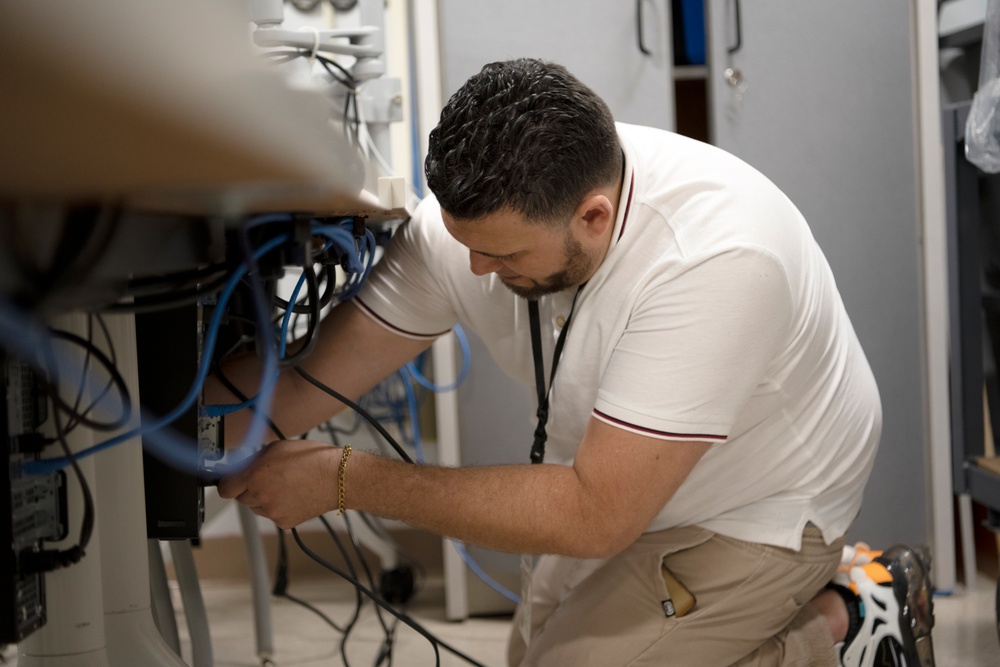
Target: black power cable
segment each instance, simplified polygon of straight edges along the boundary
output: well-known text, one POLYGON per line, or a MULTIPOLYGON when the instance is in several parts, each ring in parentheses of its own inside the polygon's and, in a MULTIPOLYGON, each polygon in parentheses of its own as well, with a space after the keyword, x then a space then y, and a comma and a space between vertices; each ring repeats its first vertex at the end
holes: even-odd
MULTIPOLYGON (((316 275, 318 283, 324 284, 324 290, 319 300, 320 308, 326 307, 332 300, 334 295, 335 279, 330 276, 331 270, 329 265, 325 264, 320 264, 320 270, 316 275)), ((291 304, 286 300, 276 296, 274 299, 275 304, 281 309, 286 310, 291 307, 294 314, 312 314, 315 310, 312 304, 303 304, 299 303, 291 304)))
POLYGON ((313 551, 303 542, 296 529, 292 528, 291 532, 296 542, 303 551, 318 564, 335 573, 353 585, 362 593, 402 622, 413 629, 430 642, 434 650, 436 660, 435 665, 440 666, 440 656, 439 647, 443 648, 458 657, 464 660, 475 667, 486 667, 483 664, 436 637, 406 615, 397 611, 389 604, 384 601, 375 593, 367 588, 359 581, 327 561, 313 551))
POLYGON ((186 288, 181 290, 165 288, 163 293, 154 295, 134 298, 132 302, 111 304, 100 309, 104 312, 111 313, 142 313, 177 308, 187 305, 194 304, 207 297, 215 295, 222 289, 229 279, 227 274, 208 283, 186 288))
MULTIPOLYGON (((320 54, 316 54, 316 58, 330 75, 330 76, 349 89, 354 92, 358 83, 349 70, 337 62, 320 54), (338 69, 339 75, 333 72, 331 68, 338 69)), ((301 55, 306 56, 309 52, 301 52, 301 55)))
MULTIPOLYGON (((74 420, 73 427, 81 423, 95 430, 106 431, 112 431, 122 428, 131 418, 132 409, 130 396, 124 379, 118 370, 114 361, 106 355, 90 341, 70 332, 52 329, 51 334, 54 339, 61 339, 75 344, 83 348, 87 354, 84 367, 86 370, 90 358, 94 358, 102 365, 109 375, 111 381, 118 391, 121 405, 121 415, 113 421, 107 422, 101 422, 91 419, 88 415, 92 407, 80 412, 78 405, 70 406, 61 397, 57 391, 50 392, 52 399, 56 405, 64 410, 74 420)), ((82 396, 86 382, 86 372, 81 375, 81 386, 77 396, 82 396)), ((103 394, 95 399, 93 405, 101 400, 103 394)))
MULTIPOLYGON (((85 393, 85 383, 81 383, 76 395, 72 409, 74 414, 79 412, 81 408, 81 404, 85 393)), ((114 382, 110 380, 97 398, 93 400, 90 407, 84 410, 84 413, 88 412, 107 394, 114 382)), ((87 322, 87 342, 93 344, 93 315, 88 315, 87 322)), ((87 354, 84 359, 81 376, 86 377, 89 372, 89 367, 91 359, 91 355, 87 354)), ((69 433, 75 428, 78 422, 74 422, 72 416, 70 421, 66 426, 66 432, 69 433)), ((112 358, 112 362, 116 364, 116 359, 112 358)), ((106 326, 103 330, 107 333, 106 326)), ((108 336, 107 340, 111 341, 108 336)))
POLYGON ((317 607, 291 594, 287 590, 289 581, 287 577, 288 563, 287 549, 285 539, 284 530, 277 528, 279 539, 277 565, 275 582, 272 591, 273 595, 286 599, 312 612, 340 634, 346 630, 339 625, 317 607))
MULTIPOLYGON (((440 664, 439 645, 475 667, 484 667, 481 663, 455 649, 432 635, 404 613, 396 611, 391 605, 358 581, 357 577, 337 568, 310 550, 301 540, 295 528, 291 530, 296 542, 306 555, 322 566, 340 576, 362 593, 375 601, 377 605, 387 611, 430 641, 434 647, 438 665, 440 664)), ((296 365, 293 369, 314 386, 335 398, 360 414, 386 439, 406 462, 413 463, 412 460, 387 430, 362 407, 318 380, 296 365)), ((226 380, 222 380, 239 400, 245 401, 246 397, 226 380)), ((279 559, 279 573, 275 580, 284 581, 287 588, 287 571, 280 568, 281 559, 279 559)), ((308 604, 285 593, 284 597, 307 608, 312 608, 308 604)), ((286 439, 272 423, 271 427, 279 438, 286 439)), ((333 622, 320 613, 326 622, 339 630, 333 622)), ((342 651, 342 656, 346 662, 346 656, 342 651)), ((345 561, 350 562, 345 555, 345 561)), ((318 610, 311 609, 318 614, 318 610)))
POLYGON ((83 558, 92 535, 95 517, 94 502, 89 486, 67 441, 65 425, 59 410, 67 408, 65 402, 58 396, 59 388, 58 369, 54 351, 48 343, 42 350, 49 368, 45 386, 53 402, 52 414, 56 433, 56 439, 68 460, 78 480, 83 498, 84 510, 80 528, 80 534, 77 545, 64 550, 49 549, 26 554, 21 563, 21 568, 24 573, 39 573, 52 571, 78 563, 83 558))
POLYGON ((412 459, 386 429, 362 407, 345 396, 318 380, 298 365, 293 369, 311 384, 349 407, 366 419, 390 444, 401 458, 408 463, 414 463, 412 459))
MULTIPOLYGON (((353 585, 383 608, 387 610, 404 623, 413 628, 432 643, 435 649, 435 655, 439 666, 440 658, 437 647, 439 645, 460 658, 475 666, 482 667, 481 663, 455 649, 432 635, 414 622, 406 615, 398 612, 389 604, 364 587, 356 580, 333 566, 308 549, 302 542, 295 529, 291 530, 293 537, 305 553, 316 562, 339 575, 353 585)), ((316 387, 343 403, 363 416, 387 440, 406 462, 414 463, 397 442, 374 417, 358 405, 335 390, 321 382, 299 367, 295 367, 296 371, 305 379, 316 387)))
MULTIPOLYGON (((349 667, 348 657, 346 651, 348 638, 355 627, 359 618, 363 602, 360 590, 355 589, 356 601, 354 613, 352 617, 348 622, 344 630, 341 638, 340 647, 341 656, 345 667, 349 667)), ((345 547, 343 543, 324 516, 320 515, 319 518, 334 543, 337 547, 348 569, 349 574, 352 578, 357 579, 357 573, 345 547)))
MULTIPOLYGON (((347 637, 359 618, 362 601, 360 592, 356 592, 356 603, 354 613, 346 625, 341 627, 321 610, 308 602, 288 592, 289 582, 289 569, 287 551, 283 530, 279 526, 278 531, 279 541, 274 583, 272 589, 272 594, 290 601, 313 613, 342 635, 340 650, 345 667, 347 667, 346 644, 347 637)), ((243 403, 249 400, 224 374, 217 364, 216 374, 225 387, 243 403)), ((350 563, 347 553, 338 537, 324 519, 324 523, 346 562, 350 563)), ((271 419, 267 417, 268 426, 280 440, 288 439, 271 419)), ((257 410, 256 406, 251 404, 251 409, 257 410)))
MULTIPOLYGON (((227 389, 242 402, 248 402, 249 398, 236 387, 224 373, 220 364, 216 363, 214 369, 214 374, 227 389)), ((268 426, 271 430, 278 438, 283 440, 287 439, 270 417, 265 415, 268 426)), ((254 403, 250 403, 248 408, 253 412, 259 415, 259 409, 254 403)))
MULTIPOLYGON (((385 639, 374 664, 377 667, 387 660, 391 663, 392 650, 395 638, 395 631, 398 624, 398 619, 394 621, 391 627, 387 625, 383 617, 381 608, 376 605, 375 610, 377 619, 383 630, 385 639)), ((371 590, 378 590, 378 586, 362 552, 360 543, 354 532, 349 516, 345 514, 343 517, 349 538, 354 550, 354 554, 365 574, 371 590)), ((333 530, 323 515, 320 519, 331 534, 333 530)), ((384 592, 380 591, 385 598, 384 592)))

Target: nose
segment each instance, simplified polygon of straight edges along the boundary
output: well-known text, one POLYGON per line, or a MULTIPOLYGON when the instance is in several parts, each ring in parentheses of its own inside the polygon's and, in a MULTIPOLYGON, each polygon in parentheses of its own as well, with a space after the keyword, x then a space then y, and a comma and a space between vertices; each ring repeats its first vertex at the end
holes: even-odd
POLYGON ((470 250, 470 269, 476 276, 481 276, 498 271, 503 264, 498 259, 480 254, 470 250))

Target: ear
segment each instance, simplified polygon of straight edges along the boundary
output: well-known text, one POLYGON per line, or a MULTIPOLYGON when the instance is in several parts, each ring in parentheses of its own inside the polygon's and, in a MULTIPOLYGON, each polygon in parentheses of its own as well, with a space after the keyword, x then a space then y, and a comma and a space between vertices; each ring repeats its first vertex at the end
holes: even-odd
POLYGON ((575 211, 573 221, 579 232, 591 237, 600 237, 610 232, 614 225, 616 212, 614 206, 606 195, 595 191, 585 197, 575 211))

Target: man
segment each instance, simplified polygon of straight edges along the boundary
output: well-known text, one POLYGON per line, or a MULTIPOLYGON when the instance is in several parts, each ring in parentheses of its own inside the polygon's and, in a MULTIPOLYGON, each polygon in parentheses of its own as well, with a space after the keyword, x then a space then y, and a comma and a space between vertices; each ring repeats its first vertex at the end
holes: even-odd
MULTIPOLYGON (((350 397, 357 397, 460 322, 478 333, 503 370, 537 390, 541 408, 532 464, 460 469, 419 466, 306 441, 284 441, 267 446, 248 467, 220 482, 219 492, 288 527, 338 507, 365 510, 485 547, 541 556, 512 631, 508 661, 513 665, 593 665, 868 664, 892 642, 911 664, 930 633, 909 627, 919 601, 929 611, 923 564, 902 547, 851 573, 854 591, 825 589, 841 562, 845 533, 859 509, 882 425, 878 391, 825 260, 798 211, 774 185, 747 165, 718 149, 664 131, 615 124, 604 102, 560 66, 529 59, 488 65, 451 98, 430 138, 426 180, 433 193, 399 231, 359 298, 334 310, 303 369, 350 397)), ((273 418, 284 433, 303 433, 342 407, 290 373, 279 380, 273 418)), ((256 372, 246 366, 233 371, 237 384, 253 392, 256 372)), ((246 416, 230 415, 227 430, 241 434, 246 416)))

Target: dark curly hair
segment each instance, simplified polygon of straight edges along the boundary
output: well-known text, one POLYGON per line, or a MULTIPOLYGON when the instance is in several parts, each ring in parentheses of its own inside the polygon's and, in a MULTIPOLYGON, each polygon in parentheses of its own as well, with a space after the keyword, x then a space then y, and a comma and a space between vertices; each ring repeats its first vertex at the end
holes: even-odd
POLYGON ((593 189, 610 185, 620 178, 621 150, 611 112, 603 100, 560 65, 533 59, 516 60, 490 63, 470 79, 450 98, 435 129, 430 134, 425 169, 428 186, 435 194, 443 210, 459 219, 472 220, 505 208, 522 215, 531 222, 556 224, 568 219, 585 195, 593 189))

